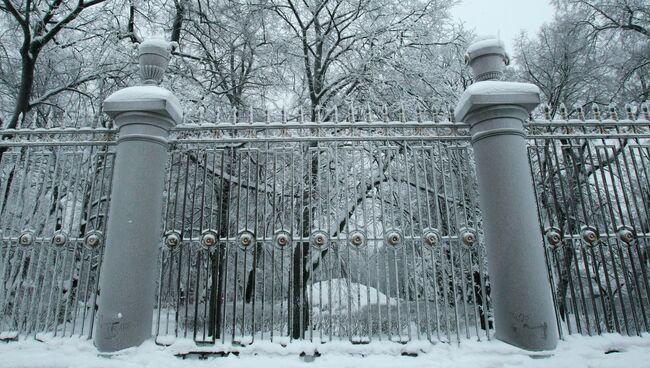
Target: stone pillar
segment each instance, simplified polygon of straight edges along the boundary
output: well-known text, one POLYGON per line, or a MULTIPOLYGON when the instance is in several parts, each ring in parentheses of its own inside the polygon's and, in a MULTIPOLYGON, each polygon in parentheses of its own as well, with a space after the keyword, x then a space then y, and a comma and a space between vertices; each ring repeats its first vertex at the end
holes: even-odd
POLYGON ((495 338, 521 348, 534 351, 554 349, 557 344, 558 334, 550 284, 545 261, 542 236, 537 211, 523 125, 531 110, 540 103, 539 88, 531 84, 496 81, 509 61, 501 41, 492 38, 477 41, 468 48, 466 59, 477 81, 464 92, 455 111, 456 120, 469 123, 476 166, 480 206, 482 214, 495 323, 495 338))
POLYGON ((147 40, 139 46, 140 71, 146 85, 122 89, 112 94, 104 101, 104 111, 113 118, 119 129, 117 144, 104 256, 99 284, 98 321, 94 337, 95 346, 102 352, 111 352, 138 345, 151 336, 154 301, 155 273, 161 236, 161 219, 165 168, 168 152, 167 138, 169 130, 182 120, 182 110, 176 97, 169 91, 156 85, 161 81, 170 56, 170 44, 161 40, 147 40))

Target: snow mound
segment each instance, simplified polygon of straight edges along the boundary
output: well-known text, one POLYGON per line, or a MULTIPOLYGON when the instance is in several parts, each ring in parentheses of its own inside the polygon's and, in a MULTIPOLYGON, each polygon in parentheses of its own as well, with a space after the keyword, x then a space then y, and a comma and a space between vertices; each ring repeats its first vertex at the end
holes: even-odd
POLYGON ((326 311, 334 313, 342 313, 350 310, 355 312, 369 305, 397 305, 397 301, 393 298, 389 297, 372 287, 339 278, 318 282, 307 288, 307 292, 312 308, 317 308, 322 311, 326 311))

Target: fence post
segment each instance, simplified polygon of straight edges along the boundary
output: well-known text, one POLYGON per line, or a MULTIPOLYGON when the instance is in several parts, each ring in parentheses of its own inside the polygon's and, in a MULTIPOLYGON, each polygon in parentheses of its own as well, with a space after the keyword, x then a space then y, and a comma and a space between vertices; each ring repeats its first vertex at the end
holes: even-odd
POLYGON ((139 47, 140 73, 144 82, 143 86, 125 88, 112 94, 104 101, 104 111, 113 118, 119 129, 116 152, 104 257, 100 279, 100 291, 98 307, 98 322, 94 338, 95 345, 101 352, 111 352, 138 345, 151 336, 154 299, 155 271, 158 257, 158 246, 161 236, 161 216, 165 166, 168 154, 168 134, 170 129, 182 120, 182 109, 176 97, 169 90, 156 86, 162 79, 170 57, 171 46, 168 42, 153 39, 144 41, 139 47))
POLYGON ((495 323, 495 336, 500 340, 525 349, 534 351, 554 349, 557 345, 558 333, 536 205, 523 125, 529 114, 540 102, 539 88, 532 84, 496 81, 509 61, 502 42, 494 38, 478 40, 468 48, 466 59, 472 70, 476 82, 464 92, 455 111, 455 119, 469 123, 476 166, 480 206, 482 213, 495 323))

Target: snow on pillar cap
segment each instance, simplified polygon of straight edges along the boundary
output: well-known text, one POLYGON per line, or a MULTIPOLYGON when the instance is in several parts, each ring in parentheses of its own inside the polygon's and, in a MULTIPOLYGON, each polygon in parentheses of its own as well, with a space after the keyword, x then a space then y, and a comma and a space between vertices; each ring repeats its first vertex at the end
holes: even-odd
POLYGON ((509 57, 505 50, 504 43, 499 39, 493 36, 485 36, 477 39, 468 47, 465 57, 466 64, 469 65, 476 81, 497 80, 502 76, 504 67, 510 63, 509 57))
POLYGON ((140 74, 144 84, 147 85, 158 85, 162 80, 171 56, 172 43, 159 38, 151 38, 142 42, 138 47, 139 55, 140 74))

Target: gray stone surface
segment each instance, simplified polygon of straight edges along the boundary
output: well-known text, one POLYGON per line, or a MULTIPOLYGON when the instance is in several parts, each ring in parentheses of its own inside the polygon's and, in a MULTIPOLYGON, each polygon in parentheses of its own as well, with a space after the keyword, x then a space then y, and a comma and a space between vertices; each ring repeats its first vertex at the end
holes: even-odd
POLYGON ((106 244, 99 285, 98 320, 94 337, 95 346, 102 352, 111 352, 139 345, 151 336, 154 299, 155 272, 157 265, 161 226, 162 201, 165 167, 167 156, 167 139, 169 130, 183 118, 180 105, 171 92, 156 86, 129 87, 106 98, 105 110, 114 120, 119 129, 106 238, 106 244))
POLYGON ((503 72, 503 67, 509 64, 510 60, 508 55, 505 51, 504 45, 502 41, 494 37, 489 36, 479 38, 472 43, 468 48, 465 58, 466 63, 470 65, 475 81, 480 81, 500 78, 503 72))
MULTIPOLYGON (((479 81, 466 90, 455 112, 456 118, 470 124, 477 176, 480 208, 482 212, 489 273, 492 290, 496 337, 503 341, 528 350, 552 350, 557 346, 558 333, 549 280, 545 264, 542 235, 540 231, 532 180, 528 159, 523 123, 532 109, 540 102, 537 87, 528 84, 491 81, 479 81)), ((485 47, 489 47, 491 52, 481 54, 480 45, 472 47, 474 53, 483 55, 481 61, 493 66, 503 58, 491 43, 482 41, 485 47), (495 59, 487 63, 484 54, 495 59)), ((501 71, 480 69, 482 73, 497 75, 501 71)), ((502 60, 500 68, 505 64, 502 60)))

